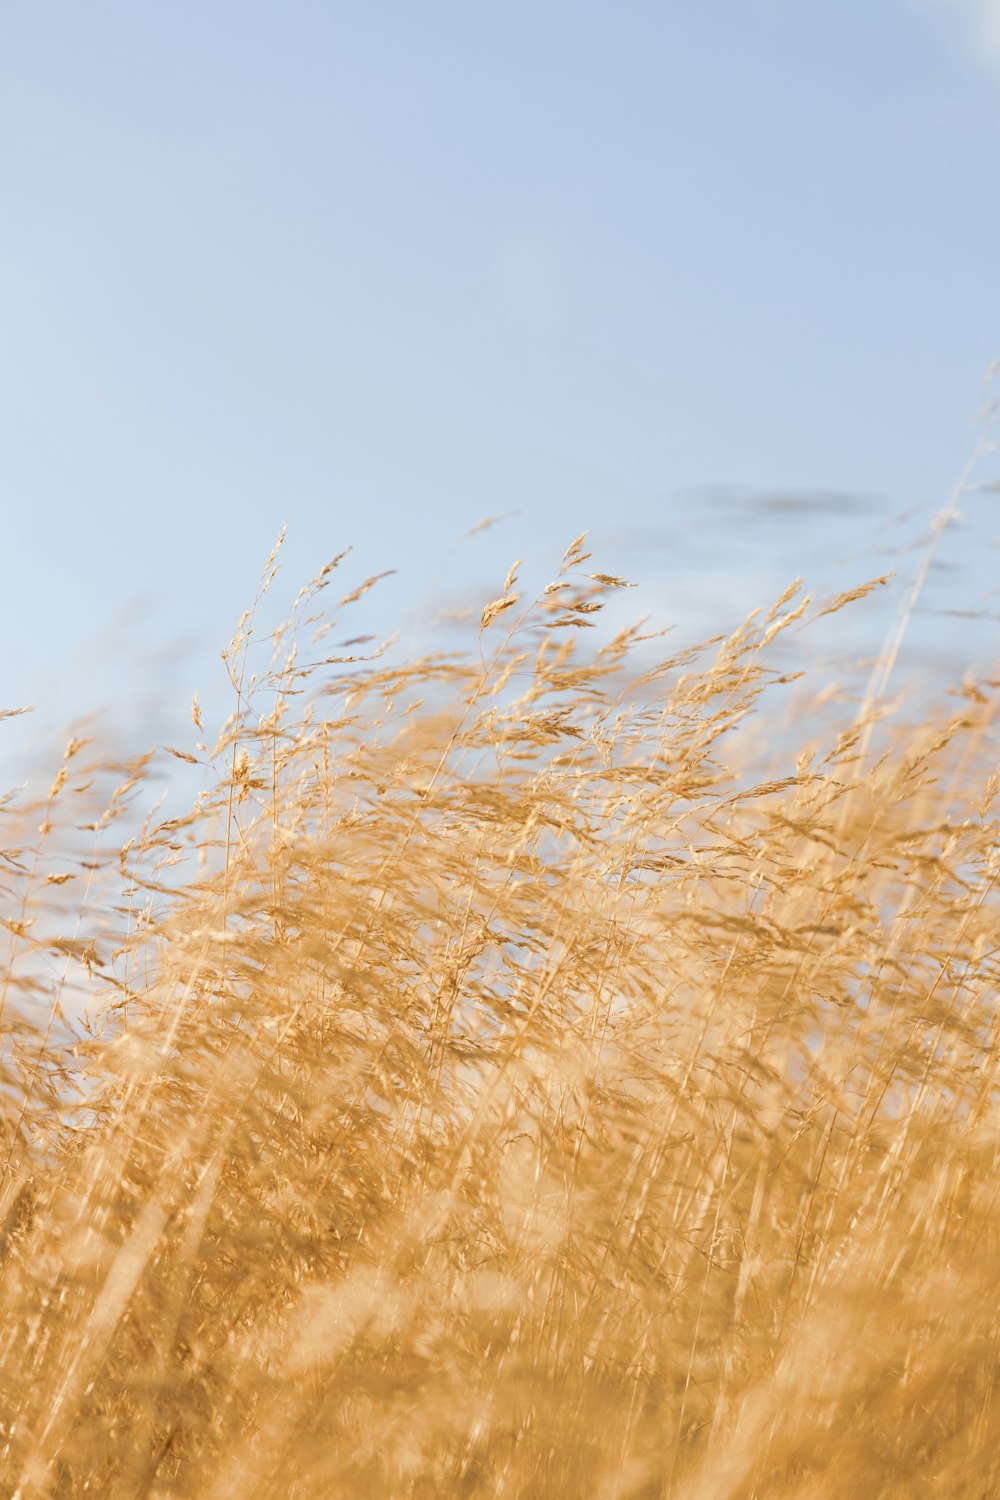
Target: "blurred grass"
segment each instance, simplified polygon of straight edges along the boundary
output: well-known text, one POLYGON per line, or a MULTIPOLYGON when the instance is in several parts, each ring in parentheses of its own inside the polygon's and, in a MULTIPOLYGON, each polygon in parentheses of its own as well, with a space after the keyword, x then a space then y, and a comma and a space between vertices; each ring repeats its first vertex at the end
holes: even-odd
POLYGON ((792 720, 781 644, 829 609, 792 590, 730 637, 653 661, 641 629, 586 633, 625 581, 597 573, 579 538, 546 592, 521 600, 513 568, 467 651, 396 662, 370 642, 330 645, 355 589, 327 613, 336 564, 315 578, 258 661, 251 610, 226 653, 234 712, 213 742, 196 714, 191 743, 126 763, 74 742, 47 797, 3 806, 2 1282, 0 1286, 0 1490, 27 1497, 598 1497, 603 1500, 992 1496, 997 1493, 997 954, 996 683, 965 681, 943 707, 923 699, 912 723, 859 682, 797 681, 792 720), (165 766, 193 766, 203 786, 186 811, 157 820, 150 792, 165 766))

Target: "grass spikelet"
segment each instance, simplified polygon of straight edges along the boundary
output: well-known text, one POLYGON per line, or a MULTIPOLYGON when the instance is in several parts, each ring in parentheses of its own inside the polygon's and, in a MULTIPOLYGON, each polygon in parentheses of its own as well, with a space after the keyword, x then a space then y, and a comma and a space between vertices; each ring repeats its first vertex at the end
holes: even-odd
POLYGON ((837 612, 849 605, 859 601, 876 589, 884 587, 891 581, 893 574, 887 574, 879 576, 851 589, 841 593, 817 611, 814 618, 818 619, 837 612))
POLYGON ((493 600, 484 607, 481 616, 480 629, 485 629, 502 613, 513 607, 520 599, 520 594, 513 594, 493 600))

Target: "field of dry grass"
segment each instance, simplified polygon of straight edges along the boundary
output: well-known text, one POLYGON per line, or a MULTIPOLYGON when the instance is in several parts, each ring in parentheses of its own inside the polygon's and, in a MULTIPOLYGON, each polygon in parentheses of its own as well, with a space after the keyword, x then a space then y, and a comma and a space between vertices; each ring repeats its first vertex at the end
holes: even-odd
POLYGON ((191 742, 129 764, 75 743, 43 804, 2 806, 3 1001, 0 1352, 0 1491, 4 1496, 254 1500, 564 1497, 568 1500, 910 1500, 1000 1495, 997 1353, 998 952, 997 684, 967 682, 911 713, 864 694, 865 683, 787 682, 781 644, 823 609, 794 591, 727 640, 650 666, 650 641, 587 630, 622 581, 596 573, 580 539, 547 592, 529 603, 509 577, 465 654, 408 662, 349 644, 350 598, 323 615, 344 569, 325 569, 259 662, 249 616, 226 653, 235 712, 214 745, 195 709, 191 742), (185 812, 149 814, 164 766, 175 766, 203 788, 185 812))

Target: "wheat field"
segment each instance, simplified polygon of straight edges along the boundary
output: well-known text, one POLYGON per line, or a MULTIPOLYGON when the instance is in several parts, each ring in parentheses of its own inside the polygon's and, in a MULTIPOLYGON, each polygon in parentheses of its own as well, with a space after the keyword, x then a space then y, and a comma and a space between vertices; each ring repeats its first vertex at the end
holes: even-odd
POLYGON ((901 706, 862 672, 833 684, 786 670, 783 641, 806 642, 816 617, 848 608, 883 579, 825 604, 794 588, 731 636, 673 654, 641 629, 588 631, 625 581, 598 572, 580 537, 538 599, 519 598, 516 567, 481 614, 469 650, 403 661, 372 646, 335 646, 365 583, 328 608, 344 570, 336 559, 302 592, 287 625, 259 640, 251 609, 225 654, 234 711, 216 738, 194 705, 191 741, 128 761, 74 740, 47 796, 3 803, 3 1174, 0 1183, 0 1493, 11 1498, 266 1500, 564 1497, 568 1500, 911 1500, 1000 1495, 997 1268, 998 683, 971 681, 901 706), (199 788, 179 811, 155 806, 168 767, 199 788))

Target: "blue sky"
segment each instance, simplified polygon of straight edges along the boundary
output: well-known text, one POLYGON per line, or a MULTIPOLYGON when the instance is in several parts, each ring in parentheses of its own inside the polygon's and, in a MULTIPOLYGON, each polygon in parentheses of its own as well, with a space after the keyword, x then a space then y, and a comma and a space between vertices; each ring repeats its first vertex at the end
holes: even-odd
MULTIPOLYGON (((159 735, 220 686, 219 657, 281 525, 287 524, 283 598, 343 546, 354 545, 351 581, 388 567, 378 621, 386 630, 439 607, 488 598, 515 556, 540 583, 569 540, 587 526, 599 565, 642 584, 634 599, 660 623, 729 616, 795 577, 843 564, 845 586, 877 568, 876 528, 910 507, 926 520, 966 458, 982 373, 999 351, 1000 4, 995 0, 719 0, 713 4, 514 0, 504 3, 92 3, 6 7, 0 50, 0 433, 5 550, 1 706, 37 702, 36 736, 88 706, 108 705, 159 735), (461 536, 485 515, 515 512, 466 543, 461 536)), ((952 596, 986 597, 996 568, 996 500, 981 498, 948 544, 952 596)))

